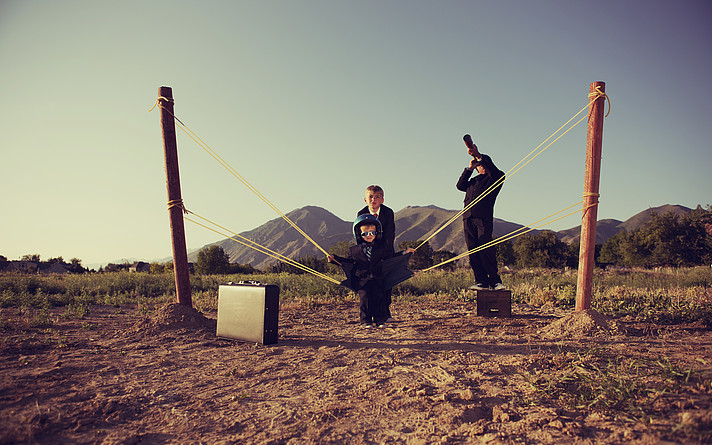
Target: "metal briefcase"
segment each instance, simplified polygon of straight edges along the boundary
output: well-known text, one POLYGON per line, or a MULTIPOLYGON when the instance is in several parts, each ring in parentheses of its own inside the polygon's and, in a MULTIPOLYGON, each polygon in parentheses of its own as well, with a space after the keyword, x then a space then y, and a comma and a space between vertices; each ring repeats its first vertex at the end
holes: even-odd
POLYGON ((219 285, 217 327, 216 336, 265 344, 276 344, 278 335, 279 291, 279 287, 275 285, 267 285, 256 282, 241 282, 237 284, 219 285))

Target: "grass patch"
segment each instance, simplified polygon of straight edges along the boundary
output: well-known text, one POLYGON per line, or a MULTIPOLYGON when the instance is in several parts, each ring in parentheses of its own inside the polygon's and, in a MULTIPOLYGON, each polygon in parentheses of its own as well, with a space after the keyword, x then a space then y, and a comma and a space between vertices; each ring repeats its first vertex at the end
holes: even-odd
POLYGON ((83 318, 90 313, 89 307, 89 303, 78 302, 74 302, 67 305, 66 309, 63 315, 66 318, 83 318))
MULTIPOLYGON (((532 389, 530 396, 519 402, 523 404, 540 404, 553 403, 574 410, 584 409, 607 414, 619 420, 651 423, 652 419, 667 419, 676 400, 687 399, 691 393, 703 400, 712 397, 712 375, 703 362, 700 367, 684 365, 667 357, 647 359, 638 359, 609 355, 601 347, 564 352, 551 356, 536 356, 536 370, 522 375, 532 389)), ((687 429, 688 437, 708 436, 711 432, 703 429, 687 429)))
MULTIPOLYGON (((592 301, 592 308, 600 312, 622 316, 631 315, 642 321, 669 323, 700 321, 712 327, 712 268, 697 267, 675 269, 595 271, 592 301)), ((0 274, 0 307, 35 308, 66 306, 65 316, 81 318, 87 314, 92 304, 107 304, 119 308, 124 304, 137 304, 143 314, 149 314, 155 306, 175 301, 174 275, 122 272, 73 275, 46 275, 0 274)), ((315 276, 306 274, 273 273, 252 275, 240 274, 200 276, 190 276, 193 304, 200 311, 207 312, 217 310, 218 287, 222 284, 251 280, 280 286, 280 300, 296 302, 309 309, 327 303, 356 301, 352 291, 315 276)), ((576 295, 576 270, 532 269, 502 271, 503 282, 512 292, 514 302, 538 306, 549 305, 574 308, 576 295)), ((394 301, 417 301, 424 298, 472 299, 472 293, 467 290, 473 281, 470 269, 459 268, 453 271, 436 270, 418 274, 393 289, 394 301)), ((341 272, 330 275, 338 281, 343 279, 341 272)))

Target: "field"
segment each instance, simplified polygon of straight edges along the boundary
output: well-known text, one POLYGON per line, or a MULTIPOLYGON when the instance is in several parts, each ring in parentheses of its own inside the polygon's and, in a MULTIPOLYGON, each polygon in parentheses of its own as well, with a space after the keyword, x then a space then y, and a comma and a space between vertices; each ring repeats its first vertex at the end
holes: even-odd
POLYGON ((574 312, 575 275, 561 271, 518 271, 502 275, 514 298, 511 318, 477 317, 473 292, 463 290, 469 276, 463 271, 416 276, 396 289, 392 310, 397 321, 383 329, 358 327, 355 299, 342 289, 307 276, 193 277, 193 309, 172 303, 171 277, 124 273, 78 277, 0 276, 0 443, 92 443, 115 444, 229 443, 300 444, 333 443, 562 443, 707 443, 712 442, 712 272, 707 268, 679 270, 600 272, 596 275, 593 310, 574 312), (282 292, 279 344, 268 346, 215 337, 217 284, 247 278, 278 284, 282 292))

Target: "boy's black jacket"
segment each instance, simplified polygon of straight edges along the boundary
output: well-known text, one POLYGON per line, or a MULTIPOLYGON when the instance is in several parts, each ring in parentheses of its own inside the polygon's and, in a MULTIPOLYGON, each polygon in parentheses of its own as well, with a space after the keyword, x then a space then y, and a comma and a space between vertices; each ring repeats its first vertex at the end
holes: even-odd
POLYGON ((370 244, 372 245, 371 260, 368 259, 362 248, 365 243, 350 247, 347 258, 340 257, 335 255, 335 259, 341 263, 347 278, 341 284, 355 291, 363 288, 369 280, 374 280, 378 283, 380 287, 384 287, 383 266, 384 260, 397 255, 390 252, 383 241, 379 239, 370 244))
MULTIPOLYGON (((474 171, 466 168, 458 179, 456 186, 458 190, 465 192, 464 206, 466 206, 476 199, 493 185, 500 178, 505 174, 497 168, 488 155, 482 155, 482 163, 485 167, 486 173, 482 175, 478 174, 475 177, 471 177, 474 171)), ((493 220, 495 200, 502 187, 501 182, 479 202, 469 209, 463 215, 463 219, 474 218, 480 218, 492 221, 493 220)))

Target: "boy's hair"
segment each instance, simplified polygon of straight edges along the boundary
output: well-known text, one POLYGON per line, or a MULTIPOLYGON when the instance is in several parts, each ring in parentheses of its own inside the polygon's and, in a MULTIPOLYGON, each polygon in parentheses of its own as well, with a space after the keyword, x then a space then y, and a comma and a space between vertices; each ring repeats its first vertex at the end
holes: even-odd
POLYGON ((369 191, 375 193, 379 193, 383 194, 384 192, 382 188, 378 185, 371 185, 366 188, 366 191, 369 191))
MULTIPOLYGON (((367 223, 366 223, 359 226, 359 229, 369 228, 371 228, 364 231, 374 231, 377 229, 375 224, 367 223)), ((360 232, 363 233, 363 231, 360 232)))

